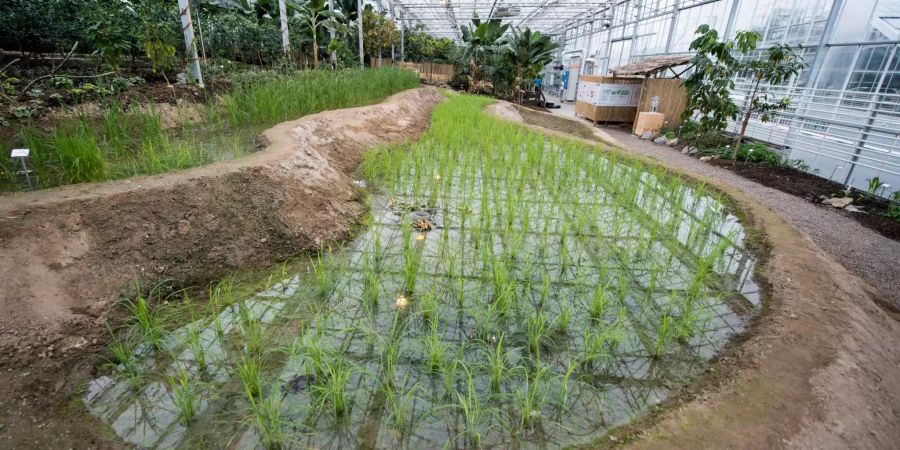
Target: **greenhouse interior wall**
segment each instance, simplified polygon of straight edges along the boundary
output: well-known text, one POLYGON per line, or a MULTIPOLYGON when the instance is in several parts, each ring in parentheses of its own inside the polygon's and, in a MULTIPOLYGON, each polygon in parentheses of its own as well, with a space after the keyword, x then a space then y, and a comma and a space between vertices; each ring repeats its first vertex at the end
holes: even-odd
MULTIPOLYGON (((688 53, 697 26, 708 24, 731 38, 737 31, 752 30, 762 35, 756 55, 772 44, 787 44, 798 48, 808 66, 801 74, 783 85, 767 87, 772 94, 791 98, 791 107, 766 124, 753 117, 748 128, 748 136, 772 144, 786 157, 807 164, 809 172, 865 191, 875 176, 888 185, 881 194, 887 196, 900 188, 900 63, 900 0, 648 0, 606 2, 594 13, 560 25, 553 30, 562 45, 554 65, 563 64, 577 85, 577 75, 605 75, 612 68, 654 56, 688 53)), ((746 101, 751 84, 748 79, 737 78, 733 95, 739 105, 746 101)), ((547 85, 560 87, 559 74, 548 68, 547 85)), ((736 131, 739 124, 732 122, 729 129, 736 131)))

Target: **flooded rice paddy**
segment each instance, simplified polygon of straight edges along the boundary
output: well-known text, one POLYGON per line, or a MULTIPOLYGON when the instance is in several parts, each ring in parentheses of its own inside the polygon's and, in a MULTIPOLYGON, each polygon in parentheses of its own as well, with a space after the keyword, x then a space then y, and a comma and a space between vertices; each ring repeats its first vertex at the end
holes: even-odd
POLYGON ((759 307, 758 289, 752 280, 753 260, 745 245, 745 230, 720 197, 701 186, 691 186, 658 170, 568 141, 551 139, 482 114, 486 99, 454 95, 436 110, 431 131, 417 143, 369 153, 360 174, 372 190, 372 213, 359 237, 345 246, 271 273, 266 288, 252 295, 238 295, 228 281, 211 290, 210 312, 179 327, 169 326, 139 299, 131 302, 132 319, 111 350, 113 365, 87 387, 83 402, 123 440, 143 448, 552 448, 590 442, 661 402, 698 375, 731 338, 743 331, 759 307))

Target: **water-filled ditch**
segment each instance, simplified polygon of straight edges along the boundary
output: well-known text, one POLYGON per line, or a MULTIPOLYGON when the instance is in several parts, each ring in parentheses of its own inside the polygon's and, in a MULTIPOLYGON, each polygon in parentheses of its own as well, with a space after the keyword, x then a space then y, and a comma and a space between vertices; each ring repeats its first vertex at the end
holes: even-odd
POLYGON ((88 386, 84 403, 124 440, 142 447, 324 448, 555 447, 588 442, 659 403, 697 375, 734 335, 743 331, 759 305, 758 288, 752 280, 753 257, 744 246, 745 233, 737 218, 716 194, 630 161, 623 161, 570 142, 550 139, 482 115, 483 98, 455 97, 437 108, 431 131, 418 143, 368 154, 360 173, 377 190, 367 228, 347 246, 279 271, 266 289, 250 297, 225 300, 213 313, 153 339, 132 343, 130 356, 88 386))

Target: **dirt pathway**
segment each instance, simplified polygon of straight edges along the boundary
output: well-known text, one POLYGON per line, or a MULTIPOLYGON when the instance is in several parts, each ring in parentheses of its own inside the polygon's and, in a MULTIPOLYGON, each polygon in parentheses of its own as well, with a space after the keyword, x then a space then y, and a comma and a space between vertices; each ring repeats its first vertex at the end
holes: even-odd
POLYGON ((0 448, 61 448, 116 447, 122 445, 98 435, 99 430, 79 407, 71 405, 72 396, 96 365, 105 341, 105 318, 111 303, 137 278, 147 287, 166 279, 172 287, 201 286, 234 271, 264 267, 347 237, 366 208, 351 179, 365 151, 375 146, 417 138, 429 127, 432 108, 445 98, 436 88, 420 88, 396 94, 378 105, 319 113, 277 125, 263 133, 267 148, 247 157, 180 172, 105 183, 86 184, 0 197, 0 372, 0 448))
MULTIPOLYGON (((768 309, 744 340, 733 344, 711 367, 710 371, 661 412, 641 419, 595 447, 626 445, 637 448, 896 448, 900 440, 900 336, 900 322, 886 294, 896 299, 898 277, 878 283, 890 290, 882 293, 851 273, 805 234, 807 221, 816 221, 818 214, 803 217, 811 204, 749 181, 670 150, 647 147, 645 143, 622 133, 609 133, 622 144, 623 153, 709 183, 731 196, 747 214, 747 224, 763 232, 771 246, 761 272, 769 286, 768 309)), ((517 120, 510 105, 501 103, 489 107, 490 112, 510 120, 517 120)), ((884 242, 884 257, 896 267, 900 252, 884 242)), ((872 232, 844 217, 849 223, 833 222, 859 234, 872 232)), ((537 127, 551 134, 565 134, 537 127)))

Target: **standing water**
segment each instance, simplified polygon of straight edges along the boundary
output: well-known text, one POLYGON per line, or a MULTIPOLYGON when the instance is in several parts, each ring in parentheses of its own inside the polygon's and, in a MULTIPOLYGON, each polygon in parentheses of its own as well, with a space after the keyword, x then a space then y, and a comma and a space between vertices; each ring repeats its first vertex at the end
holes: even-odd
POLYGON ((144 448, 436 448, 440 447, 551 448, 590 442, 663 401, 696 376, 733 336, 743 331, 759 306, 758 288, 751 279, 753 265, 742 226, 718 196, 652 168, 564 140, 551 139, 482 114, 485 98, 454 96, 436 109, 431 131, 416 144, 370 152, 360 171, 375 190, 367 229, 344 249, 318 254, 307 268, 279 273, 278 280, 256 295, 217 304, 216 313, 152 339, 138 332, 110 374, 92 381, 83 399, 92 413, 107 422, 121 439, 144 448))

